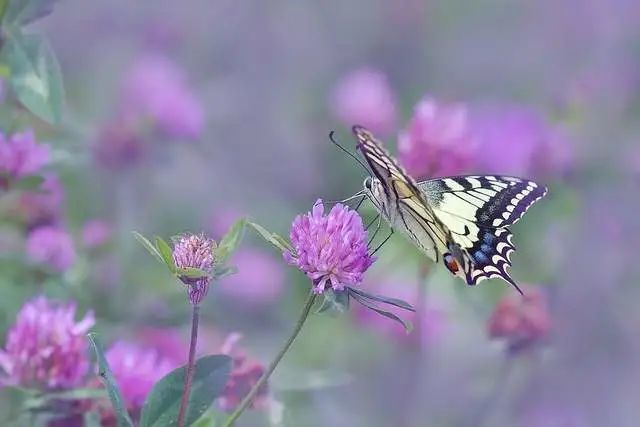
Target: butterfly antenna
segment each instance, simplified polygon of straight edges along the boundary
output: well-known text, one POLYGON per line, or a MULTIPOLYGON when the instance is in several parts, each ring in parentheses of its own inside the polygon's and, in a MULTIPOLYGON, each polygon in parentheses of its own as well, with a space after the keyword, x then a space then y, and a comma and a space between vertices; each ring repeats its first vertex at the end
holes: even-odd
POLYGON ((366 171, 368 175, 372 175, 370 171, 362 161, 352 153, 339 144, 336 140, 334 136, 335 135, 335 131, 331 131, 329 134, 329 138, 334 145, 335 145, 349 156, 354 159, 357 163, 361 165, 362 168, 366 171))
MULTIPOLYGON (((357 198, 362 196, 363 200, 365 196, 364 194, 364 190, 361 190, 355 194, 342 200, 327 201, 323 202, 329 204, 344 203, 357 198)), ((359 206, 362 202, 361 200, 358 205, 359 206)))

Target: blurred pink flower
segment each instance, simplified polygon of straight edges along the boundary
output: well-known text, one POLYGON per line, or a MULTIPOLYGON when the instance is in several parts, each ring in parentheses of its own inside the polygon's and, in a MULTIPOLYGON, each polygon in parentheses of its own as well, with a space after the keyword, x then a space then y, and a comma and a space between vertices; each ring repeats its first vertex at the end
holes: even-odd
POLYGON ((335 116, 347 126, 360 125, 368 128, 375 133, 382 134, 390 134, 395 127, 396 117, 396 104, 395 97, 385 74, 380 71, 369 68, 363 68, 351 72, 340 80, 332 95, 331 104, 335 116))
POLYGON ((336 291, 344 290, 347 285, 357 285, 361 283, 365 271, 371 266, 375 259, 369 255, 367 241, 367 234, 362 223, 362 219, 358 213, 341 204, 336 204, 326 216, 324 212, 324 206, 320 198, 314 205, 311 212, 296 217, 291 225, 290 236, 291 244, 294 251, 284 251, 284 258, 288 263, 297 267, 305 273, 313 282, 313 289, 316 294, 323 293, 327 286, 336 291))
POLYGON ((34 174, 50 161, 50 150, 48 146, 37 143, 33 131, 23 131, 25 132, 14 133, 8 138, 0 132, 0 178, 17 179, 34 174))
POLYGON ((26 246, 27 254, 30 260, 47 265, 54 270, 59 272, 63 272, 69 269, 75 261, 76 254, 72 238, 66 231, 54 226, 43 226, 32 230, 28 236, 26 246))
POLYGON ((528 288, 523 295, 512 293, 502 298, 496 306, 488 322, 488 332, 491 338, 505 339, 511 352, 526 348, 542 340, 548 336, 552 323, 550 313, 548 309, 546 296, 538 289, 528 288))
POLYGON ((501 108, 486 108, 475 113, 472 128, 474 133, 478 139, 477 165, 482 173, 511 174, 525 176, 535 175, 562 174, 568 170, 572 162, 572 151, 568 139, 563 136, 559 130, 553 128, 540 116, 534 112, 521 107, 505 107, 501 108))
POLYGON ((391 305, 385 306, 385 310, 389 311, 413 323, 414 329, 408 334, 402 325, 378 314, 360 304, 355 304, 352 312, 357 322, 365 326, 378 331, 397 340, 410 344, 421 345, 431 345, 441 338, 445 329, 445 312, 430 297, 426 305, 418 301, 418 284, 404 283, 397 280, 386 280, 367 287, 367 292, 387 296, 405 301, 416 308, 416 312, 409 312, 391 305))
MULTIPOLYGON (((237 346, 238 341, 241 339, 241 335, 237 333, 231 333, 227 338, 221 349, 221 353, 229 355, 232 359, 232 370, 226 385, 222 393, 218 398, 219 405, 223 411, 230 412, 234 410, 248 393, 265 371, 264 366, 259 362, 248 357, 245 351, 237 346)), ((268 385, 266 384, 258 390, 249 407, 255 409, 262 409, 267 405, 268 391, 268 385)))
MULTIPOLYGON (((146 347, 155 349, 162 357, 171 361, 177 366, 186 363, 188 352, 188 341, 182 335, 178 329, 154 327, 146 327, 136 331, 135 338, 137 342, 146 347)), ((200 336, 203 337, 203 331, 201 331, 200 336)))
POLYGON ((282 294, 284 279, 284 272, 282 266, 271 256, 253 248, 241 248, 233 255, 231 263, 238 268, 238 272, 221 280, 218 286, 220 291, 242 302, 252 305, 267 305, 275 301, 282 294))
POLYGON ((137 117, 141 119, 152 119, 157 127, 169 137, 178 138, 196 138, 201 135, 204 125, 204 115, 202 107, 187 84, 183 72, 178 65, 166 57, 159 54, 148 54, 139 58, 133 65, 124 81, 123 88, 122 112, 125 117, 137 117))
POLYGON ((470 130, 467 108, 462 104, 453 104, 449 105, 438 103, 435 99, 427 97, 418 103, 414 109, 414 114, 407 127, 398 137, 398 152, 399 160, 411 175, 418 179, 461 174, 469 171, 475 158, 476 141, 470 130))
POLYGON ((202 270, 208 275, 195 278, 184 276, 180 276, 181 281, 188 286, 188 293, 190 302, 194 305, 198 305, 207 294, 210 281, 209 275, 212 271, 214 266, 214 248, 215 242, 203 234, 199 235, 191 234, 187 234, 177 237, 174 243, 173 256, 175 264, 178 268, 196 268, 202 270))
POLYGON ((27 229, 31 229, 42 226, 58 224, 62 215, 64 196, 64 190, 58 176, 51 174, 47 174, 38 192, 27 192, 20 195, 16 208, 18 216, 24 220, 27 229))
POLYGON ((1 379, 3 384, 51 390, 56 389, 66 389, 81 385, 89 369, 86 334, 94 324, 93 312, 88 312, 82 320, 75 322, 76 306, 73 302, 65 304, 49 300, 43 295, 24 304, 17 315, 15 324, 9 330, 5 347, 0 353, 0 366, 7 376, 1 379))
POLYGON ((145 399, 155 383, 178 366, 168 359, 161 356, 158 351, 152 348, 141 347, 135 344, 117 340, 106 352, 106 357, 118 385, 122 393, 127 408, 135 414, 142 408, 145 399))
POLYGON ((123 118, 119 118, 109 122, 101 128, 96 143, 93 148, 93 154, 97 163, 107 169, 116 170, 124 169, 139 164, 146 155, 146 150, 145 143, 136 127, 134 123, 123 118))
POLYGON ((82 241, 85 247, 89 248, 93 248, 101 246, 107 242, 110 238, 112 233, 112 228, 110 224, 103 220, 99 219, 93 219, 88 221, 83 225, 82 234, 82 241))

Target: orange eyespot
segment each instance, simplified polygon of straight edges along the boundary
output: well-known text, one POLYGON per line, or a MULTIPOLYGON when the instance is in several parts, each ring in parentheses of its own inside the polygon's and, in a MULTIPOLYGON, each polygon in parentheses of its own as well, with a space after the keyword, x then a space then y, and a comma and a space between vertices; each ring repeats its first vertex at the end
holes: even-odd
POLYGON ((444 263, 451 273, 455 275, 458 272, 460 268, 458 263, 456 259, 450 254, 445 254, 444 257, 444 263))

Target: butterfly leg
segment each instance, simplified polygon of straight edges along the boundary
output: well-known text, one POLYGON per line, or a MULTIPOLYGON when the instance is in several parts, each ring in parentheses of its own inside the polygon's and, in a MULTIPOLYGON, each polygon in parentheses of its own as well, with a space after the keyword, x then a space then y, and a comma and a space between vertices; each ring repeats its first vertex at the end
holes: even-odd
POLYGON ((387 237, 377 246, 375 250, 371 252, 371 255, 373 255, 380 249, 381 249, 384 244, 390 239, 394 232, 394 228, 390 228, 390 231, 387 237))
POLYGON ((362 197, 355 207, 354 209, 356 212, 360 208, 366 197, 367 196, 362 196, 362 197))
POLYGON ((369 227, 377 218, 377 225, 375 230, 373 234, 370 238, 367 246, 370 247, 381 227, 382 218, 379 214, 367 227, 366 229, 367 231, 369 227))
POLYGON ((374 222, 379 219, 380 215, 378 214, 366 225, 365 230, 366 232, 374 222))

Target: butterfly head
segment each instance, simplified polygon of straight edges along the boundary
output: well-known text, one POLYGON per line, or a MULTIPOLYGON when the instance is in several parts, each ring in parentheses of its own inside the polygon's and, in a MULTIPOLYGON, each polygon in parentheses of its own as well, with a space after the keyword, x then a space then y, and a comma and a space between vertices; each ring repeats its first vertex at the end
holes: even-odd
POLYGON ((363 181, 364 192, 370 200, 375 206, 378 211, 382 214, 388 216, 388 204, 386 194, 384 190, 383 185, 379 179, 375 177, 369 176, 363 181))

